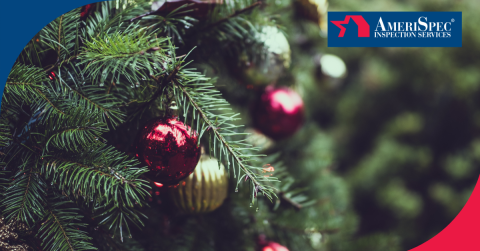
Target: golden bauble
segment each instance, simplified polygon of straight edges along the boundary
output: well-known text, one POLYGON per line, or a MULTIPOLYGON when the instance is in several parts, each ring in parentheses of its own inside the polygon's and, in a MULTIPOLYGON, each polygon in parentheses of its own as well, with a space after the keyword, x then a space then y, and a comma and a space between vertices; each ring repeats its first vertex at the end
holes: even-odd
POLYGON ((203 213, 210 212, 220 207, 227 196, 228 190, 228 178, 227 173, 222 163, 219 167, 218 160, 207 155, 202 155, 193 173, 183 180, 176 186, 169 187, 169 194, 178 209, 185 213, 203 213))
POLYGON ((261 151, 265 150, 269 148, 274 144, 273 140, 269 138, 257 130, 252 128, 248 128, 243 132, 245 133, 249 133, 249 135, 245 138, 246 142, 257 148, 261 151))

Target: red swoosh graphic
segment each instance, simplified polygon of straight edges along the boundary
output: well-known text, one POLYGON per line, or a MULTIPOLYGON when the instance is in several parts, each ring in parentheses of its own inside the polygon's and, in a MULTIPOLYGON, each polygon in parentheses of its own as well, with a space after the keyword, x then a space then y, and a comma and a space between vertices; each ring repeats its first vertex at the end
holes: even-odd
POLYGON ((480 234, 480 177, 469 199, 461 211, 449 225, 438 234, 423 244, 408 251, 458 251, 476 251, 480 250, 480 241, 478 241, 480 234))

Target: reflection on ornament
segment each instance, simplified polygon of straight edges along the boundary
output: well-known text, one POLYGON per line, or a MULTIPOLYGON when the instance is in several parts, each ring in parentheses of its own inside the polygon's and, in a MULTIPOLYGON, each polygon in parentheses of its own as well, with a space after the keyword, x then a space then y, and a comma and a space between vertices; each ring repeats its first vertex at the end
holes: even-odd
POLYGON ((322 234, 318 232, 314 232, 308 235, 311 244, 313 248, 319 249, 321 247, 322 241, 322 234))
POLYGON ((198 136, 196 132, 192 132, 190 128, 174 118, 157 118, 148 122, 140 133, 136 148, 137 153, 136 156, 140 161, 148 166, 150 170, 146 175, 150 180, 165 185, 174 185, 187 176, 192 173, 200 158, 200 149, 197 145, 198 140, 198 136))
POLYGON ((322 73, 324 75, 328 77, 335 78, 344 78, 347 74, 347 69, 345 64, 344 61, 337 56, 329 54, 324 54, 324 55, 320 57, 319 61, 322 73))
POLYGON ((194 172, 185 179, 180 182, 178 186, 174 187, 169 187, 170 194, 177 208, 186 213, 201 213, 210 212, 220 207, 227 196, 228 188, 228 180, 227 173, 223 164, 219 165, 218 160, 207 155, 202 155, 198 164, 194 172))
POLYGON ((263 41, 265 47, 268 51, 278 55, 282 59, 284 68, 288 68, 290 65, 291 58, 290 51, 290 47, 288 42, 286 38, 283 33, 273 26, 264 26, 258 35, 259 37, 258 41, 263 41))
POLYGON ((303 101, 297 93, 286 87, 280 87, 268 86, 260 97, 260 98, 252 108, 253 122, 255 127, 267 136, 275 140, 283 139, 291 136, 300 128, 304 120, 304 106, 303 101))
POLYGON ((340 87, 348 73, 346 65, 342 59, 337 56, 329 54, 320 54, 315 57, 314 61, 317 66, 316 73, 317 77, 322 84, 326 84, 330 88, 336 88, 340 87))

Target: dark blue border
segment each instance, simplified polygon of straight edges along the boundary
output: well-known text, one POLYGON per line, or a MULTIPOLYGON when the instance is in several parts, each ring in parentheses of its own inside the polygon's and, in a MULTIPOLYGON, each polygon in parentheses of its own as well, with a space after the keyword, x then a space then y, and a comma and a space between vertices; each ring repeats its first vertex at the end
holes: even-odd
POLYGON ((0 101, 3 96, 6 80, 11 69, 21 50, 25 47, 29 40, 45 26, 53 20, 63 14, 69 11, 87 4, 102 1, 100 0, 45 0, 41 1, 35 0, 11 1, 0 1, 0 8, 3 12, 0 16, 0 22, 2 26, 0 30, 1 34, 0 45, 1 52, 0 69, 0 101))

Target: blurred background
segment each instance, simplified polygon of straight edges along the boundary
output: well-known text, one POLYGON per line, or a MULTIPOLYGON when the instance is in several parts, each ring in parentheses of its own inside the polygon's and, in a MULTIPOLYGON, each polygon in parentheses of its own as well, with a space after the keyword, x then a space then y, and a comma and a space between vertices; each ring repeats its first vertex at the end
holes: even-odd
MULTIPOLYGON (((449 1, 445 0, 329 0, 328 11, 461 11, 463 15, 463 48, 328 48, 326 38, 318 35, 318 27, 315 23, 299 21, 290 27, 289 41, 292 48, 292 80, 283 79, 301 84, 304 100, 312 120, 330 137, 334 146, 334 170, 343 177, 350 192, 352 207, 358 216, 358 230, 354 235, 360 239, 364 236, 387 235, 403 250, 414 248, 437 234, 450 223, 466 203, 478 179, 480 155, 480 77, 480 35, 476 30, 480 17, 476 12, 480 9, 480 1, 474 0, 449 1), (332 54, 344 61, 347 73, 343 79, 333 75, 343 66, 332 59, 321 59, 326 54, 332 54)), ((365 250, 360 243, 357 250, 365 250)), ((297 19, 304 19, 299 13, 297 19)))

